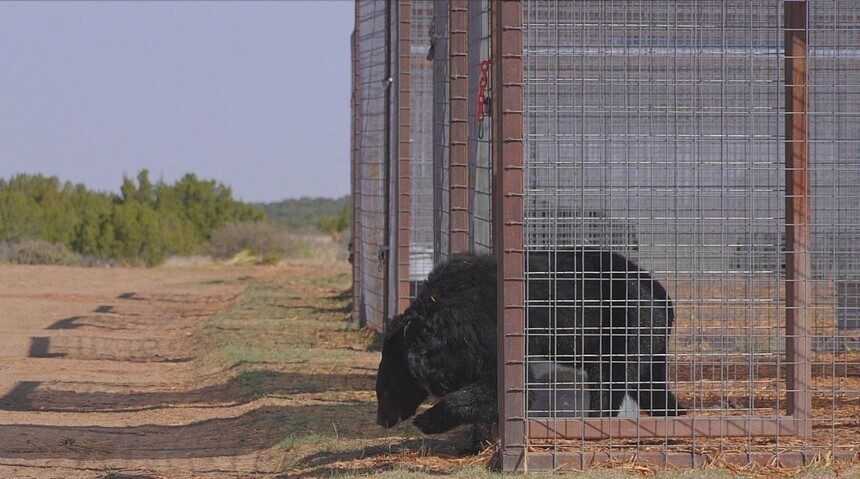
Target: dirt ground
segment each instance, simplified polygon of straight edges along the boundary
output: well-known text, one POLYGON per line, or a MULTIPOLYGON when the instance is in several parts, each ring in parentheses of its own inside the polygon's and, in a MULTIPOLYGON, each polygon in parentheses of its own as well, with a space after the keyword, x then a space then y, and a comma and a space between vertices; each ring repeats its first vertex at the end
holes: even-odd
POLYGON ((389 431, 376 426, 374 382, 380 352, 368 349, 374 338, 350 320, 350 264, 333 260, 305 260, 273 266, 179 265, 151 269, 93 268, 0 265, 0 478, 139 479, 326 477, 400 471, 436 474, 473 469, 478 476, 485 475, 488 456, 458 455, 457 445, 467 441, 461 432, 429 439, 407 423, 389 431))
MULTIPOLYGON (((267 397, 236 385, 237 364, 230 365, 201 348, 202 325, 216 314, 235 307, 247 283, 289 275, 304 277, 320 270, 320 264, 309 263, 280 267, 230 267, 226 266, 164 267, 154 269, 86 268, 0 265, 0 454, 0 478, 163 478, 272 476, 284 471, 276 447, 288 433, 288 427, 279 427, 270 418, 284 416, 287 400, 267 397)), ((341 268, 344 275, 348 272, 346 264, 330 264, 326 268, 341 268)))
MULTIPOLYGON (((387 431, 374 424, 375 396, 373 389, 379 353, 368 348, 373 338, 349 321, 350 266, 342 261, 296 261, 265 267, 194 264, 166 266, 152 269, 90 268, 0 265, 0 478, 136 479, 346 477, 386 472, 386 477, 424 477, 453 474, 462 477, 505 477, 487 470, 493 455, 492 448, 477 456, 460 453, 469 440, 463 430, 435 437, 424 436, 408 423, 387 431)), ((615 469, 610 476, 590 473, 584 477, 630 477, 615 469)), ((636 465, 635 474, 653 473, 636 465)), ((771 477, 765 470, 755 477, 771 477)), ((709 477, 737 477, 728 473, 709 477)))

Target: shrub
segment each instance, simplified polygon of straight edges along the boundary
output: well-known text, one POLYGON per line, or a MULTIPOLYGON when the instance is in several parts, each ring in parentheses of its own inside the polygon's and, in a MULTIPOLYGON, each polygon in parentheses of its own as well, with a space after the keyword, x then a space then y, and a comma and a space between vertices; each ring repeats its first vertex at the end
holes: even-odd
POLYGON ((54 265, 75 266, 83 264, 83 258, 79 255, 69 250, 65 245, 58 243, 52 243, 41 240, 26 240, 21 243, 8 244, 0 248, 0 256, 6 261, 12 263, 34 265, 54 265))
POLYGON ((258 221, 251 222, 229 223, 214 232, 212 236, 211 245, 209 249, 210 254, 216 258, 223 259, 233 258, 242 253, 248 254, 265 259, 270 264, 285 256, 289 256, 292 242, 284 233, 268 222, 258 221))
MULTIPOLYGON (((8 180, 0 178, 0 242, 20 243, 26 239, 40 239, 50 244, 61 243, 76 253, 97 258, 105 258, 125 264, 154 266, 161 263, 167 256, 192 253, 211 238, 212 233, 227 222, 259 221, 265 218, 263 210, 234 200, 230 188, 213 180, 201 180, 191 173, 173 184, 150 181, 148 170, 139 171, 137 181, 124 176, 120 195, 90 191, 83 186, 40 175, 17 175, 8 180)), ((23 252, 25 261, 55 261, 38 255, 38 251, 47 251, 46 246, 40 245, 32 259, 23 252)), ((12 254, 11 247, 6 247, 6 255, 12 254)))
POLYGON ((317 225, 320 230, 331 235, 334 241, 339 241, 340 238, 343 232, 349 228, 351 224, 351 208, 348 206, 343 208, 338 216, 325 217, 318 220, 317 225))

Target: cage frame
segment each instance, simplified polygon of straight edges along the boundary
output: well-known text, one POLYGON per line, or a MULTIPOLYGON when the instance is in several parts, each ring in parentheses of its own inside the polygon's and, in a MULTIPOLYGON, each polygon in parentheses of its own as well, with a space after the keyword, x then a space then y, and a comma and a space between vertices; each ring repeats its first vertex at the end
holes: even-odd
POLYGON ((396 212, 390 248, 392 257, 391 264, 392 287, 394 291, 391 308, 394 314, 402 314, 410 304, 410 250, 412 209, 411 204, 412 180, 411 170, 412 140, 411 117, 412 113, 411 68, 411 0, 397 0, 395 20, 396 36, 393 56, 396 60, 396 76, 395 125, 393 131, 396 136, 394 140, 395 155, 390 161, 395 168, 392 173, 395 183, 392 210, 396 212))
POLYGON ((470 183, 468 162, 469 152, 468 78, 469 72, 468 37, 468 0, 449 0, 449 46, 450 58, 449 83, 450 105, 449 109, 450 135, 449 181, 450 189, 450 253, 468 252, 471 235, 469 214, 470 208, 470 198, 469 187, 470 183))
MULTIPOLYGON (((810 77, 815 66, 810 58, 809 0, 781 0, 783 20, 779 27, 785 47, 778 57, 779 81, 784 104, 779 114, 785 136, 778 139, 784 149, 784 224, 784 300, 779 299, 779 325, 785 327, 781 352, 787 355, 777 363, 786 373, 785 398, 776 414, 753 414, 727 417, 689 416, 666 418, 537 418, 528 416, 525 397, 528 364, 524 353, 526 336, 526 219, 525 166, 526 132, 524 29, 524 0, 489 1, 492 117, 491 125, 492 249, 498 260, 498 331, 500 463, 505 470, 552 469, 560 467, 585 468, 598 463, 634 460, 659 466, 698 467, 715 460, 706 450, 652 452, 638 447, 595 451, 572 448, 546 450, 530 448, 533 440, 650 438, 790 436, 808 438, 812 428, 812 382, 814 302, 812 203, 814 197, 810 146, 810 77)), ((410 28, 412 0, 386 1, 386 66, 388 85, 385 103, 385 242, 378 255, 382 272, 385 314, 377 328, 383 330, 389 319, 408 307, 410 286, 411 164, 411 125, 410 28)), ((468 89, 475 73, 470 51, 470 23, 469 0, 447 0, 449 45, 448 94, 448 245, 450 254, 473 250, 473 180, 470 176, 470 107, 475 100, 468 89)), ((720 452, 720 460, 742 464, 770 464, 775 460, 782 466, 801 466, 820 456, 822 449, 804 442, 801 450, 765 452, 720 452)), ((354 311, 361 319, 362 277, 359 256, 379 253, 362 251, 359 234, 361 202, 354 197, 354 311)), ((353 131, 353 191, 361 195, 361 170, 356 168, 362 146, 360 132, 353 131)), ((353 86, 353 127, 360 131, 361 87, 353 86)), ((831 447, 835 459, 860 458, 860 453, 831 447)), ((353 37, 354 70, 360 69, 360 34, 353 37)), ((356 1, 356 23, 360 23, 360 1, 356 1)), ((353 71, 355 83, 360 83, 359 71, 353 71)))
POLYGON ((380 331, 384 329, 389 309, 389 241, 391 225, 391 130, 391 108, 392 94, 389 81, 391 74, 392 5, 378 0, 355 0, 355 29, 353 36, 353 119, 352 161, 353 203, 352 235, 353 283, 353 316, 360 324, 380 331), (364 191, 364 182, 382 183, 381 191, 364 191), (381 125, 366 125, 366 116, 379 115, 381 125), (376 150, 375 162, 367 160, 363 151, 368 148, 376 150), (372 22, 371 32, 362 30, 365 21, 372 22), (382 70, 379 78, 371 76, 373 68, 382 70), (374 113, 364 111, 365 106, 381 110, 374 113), (384 45, 372 44, 377 35, 384 45), (374 55, 366 64, 368 55, 374 55), (365 136, 374 138, 365 142, 365 136))
MULTIPOLYGON (((811 337, 809 303, 811 272, 809 129, 807 55, 808 13, 806 0, 783 0, 785 52, 781 59, 784 64, 786 188, 785 228, 786 240, 786 301, 785 305, 787 398, 786 414, 726 417, 559 418, 527 418, 525 412, 525 332, 524 161, 524 103, 523 0, 502 0, 490 3, 492 55, 493 111, 498 112, 494 127, 492 154, 494 169, 493 214, 495 248, 498 264, 498 331, 500 464, 504 470, 553 469, 560 467, 584 468, 597 463, 635 459, 660 466, 697 467, 709 461, 707 454, 699 452, 608 451, 604 452, 566 451, 529 451, 529 441, 546 439, 665 438, 701 436, 809 436, 811 429, 811 337)), ((753 463, 766 464, 774 459, 775 453, 749 452, 725 455, 723 459, 742 464, 753 463)), ((779 463, 787 466, 807 464, 817 452, 779 452, 779 463)), ((837 457, 850 460, 855 453, 838 450, 837 457)))

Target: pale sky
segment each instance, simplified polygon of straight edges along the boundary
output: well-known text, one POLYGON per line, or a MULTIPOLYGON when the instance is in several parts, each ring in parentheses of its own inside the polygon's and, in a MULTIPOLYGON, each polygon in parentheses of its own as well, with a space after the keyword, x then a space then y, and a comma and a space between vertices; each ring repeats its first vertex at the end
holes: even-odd
POLYGON ((349 193, 350 75, 350 37, 354 22, 354 2, 341 0, 289 1, 258 2, 142 1, 110 2, 0 2, 0 178, 22 173, 53 175, 103 191, 118 191, 124 174, 133 178, 142 167, 150 170, 150 177, 171 182, 189 172, 230 185, 236 199, 265 202, 303 196, 338 197, 349 193))

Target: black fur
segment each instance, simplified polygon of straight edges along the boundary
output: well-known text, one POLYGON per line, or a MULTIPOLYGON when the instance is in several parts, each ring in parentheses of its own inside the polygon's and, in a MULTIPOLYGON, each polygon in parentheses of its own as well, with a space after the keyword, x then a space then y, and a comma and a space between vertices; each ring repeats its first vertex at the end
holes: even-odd
MULTIPOLYGON (((632 262, 615 253, 593 250, 583 250, 549 253, 530 253, 528 259, 529 338, 528 355, 552 357, 559 361, 572 362, 585 369, 593 385, 590 408, 594 416, 614 416, 627 392, 651 415, 674 415, 686 413, 666 386, 666 343, 674 318, 672 302, 662 285, 632 262), (553 317, 550 305, 541 306, 541 300, 557 300, 553 317)), ((429 394, 439 398, 435 405, 412 420, 419 429, 428 434, 445 432, 461 424, 473 424, 485 432, 497 421, 496 265, 494 257, 460 254, 434 268, 421 291, 404 314, 394 318, 384 340, 376 387, 378 402, 377 423, 388 428, 413 415, 429 394)))
POLYGON ((418 295, 404 314, 394 318, 385 336, 376 387, 378 402, 377 423, 388 428, 413 415, 420 404, 430 394, 441 399, 434 406, 415 419, 415 424, 426 433, 444 432, 463 423, 488 424, 496 421, 496 313, 496 268, 494 258, 487 256, 456 255, 434 268, 418 295))
POLYGON ((666 384, 667 341, 674 321, 673 305, 664 287, 647 272, 617 253, 594 250, 530 253, 528 263, 529 279, 527 293, 529 301, 529 317, 528 355, 550 357, 564 364, 573 364, 584 369, 592 385, 589 410, 593 416, 616 416, 626 393, 631 395, 642 410, 653 416, 672 416, 686 413, 666 384), (542 307, 541 301, 549 301, 542 307))

